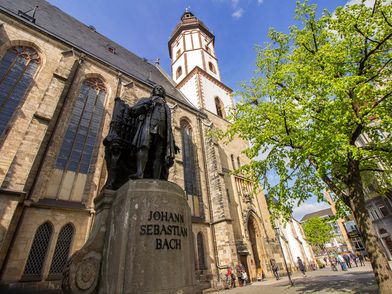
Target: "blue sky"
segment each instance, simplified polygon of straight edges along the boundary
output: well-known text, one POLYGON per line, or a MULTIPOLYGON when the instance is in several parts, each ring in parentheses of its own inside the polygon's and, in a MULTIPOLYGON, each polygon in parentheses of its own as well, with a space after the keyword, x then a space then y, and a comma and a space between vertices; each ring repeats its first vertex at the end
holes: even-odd
MULTIPOLYGON (((50 0, 48 1, 87 25, 94 25, 98 32, 108 37, 136 54, 153 62, 156 58, 160 58, 162 67, 171 74, 170 61, 167 42, 173 30, 186 8, 206 24, 215 36, 215 47, 220 69, 222 81, 235 91, 239 88, 239 82, 250 80, 255 69, 255 53, 254 49, 256 44, 262 45, 268 41, 267 34, 270 27, 287 32, 290 25, 294 24, 295 0, 190 0, 186 1, 178 0, 144 0, 140 1, 130 0, 50 0)), ((315 199, 311 199, 294 211, 294 217, 299 219, 306 213, 326 207, 326 204, 316 203, 315 199)), ((344 6, 348 0, 314 0, 308 2, 317 4, 320 12, 325 8, 332 12, 338 6, 344 6)))

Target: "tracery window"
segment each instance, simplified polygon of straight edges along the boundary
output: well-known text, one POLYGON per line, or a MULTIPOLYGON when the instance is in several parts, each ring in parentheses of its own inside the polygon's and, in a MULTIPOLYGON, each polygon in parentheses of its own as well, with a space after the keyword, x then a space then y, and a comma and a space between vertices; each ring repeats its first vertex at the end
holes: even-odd
POLYGON ((180 65, 177 69, 176 74, 176 79, 178 79, 182 74, 182 68, 180 65))
POLYGON ((67 223, 69 224, 64 225, 61 230, 58 237, 50 269, 48 278, 57 279, 62 279, 62 273, 68 259, 74 234, 74 227, 71 223, 67 223))
POLYGON ((199 173, 197 162, 197 155, 195 146, 193 142, 192 135, 192 130, 190 125, 186 120, 182 120, 180 124, 181 128, 182 148, 183 165, 185 190, 189 198, 190 202, 191 209, 194 216, 203 217, 202 203, 199 173))
POLYGON ((0 135, 2 135, 18 106, 25 96, 30 88, 33 78, 41 62, 40 57, 35 49, 29 47, 17 46, 9 49, 7 51, 0 62, 0 135))
POLYGON ((198 270, 202 270, 206 269, 205 257, 204 248, 204 241, 203 236, 201 232, 200 231, 197 235, 197 247, 198 265, 198 270))
POLYGON ((100 129, 104 108, 104 104, 106 93, 106 89, 101 79, 91 78, 84 81, 81 87, 79 94, 73 107, 69 124, 63 140, 59 154, 55 165, 59 169, 71 171, 78 173, 87 174, 89 170, 90 165, 94 149, 100 129))
POLYGON ((38 281, 42 279, 42 270, 46 259, 51 238, 53 230, 53 226, 50 222, 46 222, 39 226, 35 234, 33 241, 25 267, 23 275, 21 279, 25 281, 38 281))
POLYGON ((224 111, 222 103, 220 99, 218 98, 220 97, 215 97, 215 103, 217 115, 223 118, 224 118, 224 111))

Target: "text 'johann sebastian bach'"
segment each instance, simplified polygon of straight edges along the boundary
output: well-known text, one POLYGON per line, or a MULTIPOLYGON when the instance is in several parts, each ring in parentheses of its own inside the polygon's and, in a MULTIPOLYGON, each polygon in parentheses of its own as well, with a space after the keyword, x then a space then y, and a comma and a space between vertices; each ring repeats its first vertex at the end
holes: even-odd
POLYGON ((176 223, 174 224, 144 224, 140 225, 140 235, 148 235, 161 236, 155 239, 155 249, 181 249, 181 237, 187 238, 188 234, 187 229, 184 225, 184 215, 179 213, 175 213, 164 211, 150 211, 147 220, 149 222, 157 222, 176 223))

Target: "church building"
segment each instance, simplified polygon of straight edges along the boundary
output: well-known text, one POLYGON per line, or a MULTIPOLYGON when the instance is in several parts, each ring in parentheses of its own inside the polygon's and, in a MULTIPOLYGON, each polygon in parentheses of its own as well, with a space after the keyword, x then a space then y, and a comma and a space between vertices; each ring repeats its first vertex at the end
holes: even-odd
POLYGON ((85 25, 44 0, 1 0, 0 5, 0 284, 14 286, 57 288, 61 286, 62 272, 69 256, 84 245, 89 235, 95 217, 94 199, 100 192, 107 177, 102 140, 108 132, 115 97, 120 97, 131 106, 141 98, 150 96, 151 89, 156 85, 162 85, 166 91, 166 99, 172 113, 172 123, 175 140, 182 151, 176 155, 174 166, 170 170, 169 180, 184 188, 192 214, 192 225, 194 244, 196 274, 203 288, 220 287, 228 268, 236 268, 239 263, 243 265, 252 281, 260 279, 263 271, 267 277, 271 277, 270 259, 275 258, 282 272, 284 268, 280 247, 270 222, 270 216, 264 195, 257 183, 252 182, 235 169, 250 161, 242 151, 246 149, 248 143, 236 138, 228 143, 220 141, 210 134, 215 130, 225 130, 230 124, 226 117, 234 105, 230 88, 223 83, 215 50, 215 37, 205 24, 188 10, 182 15, 169 40, 168 46, 172 69, 172 78, 157 64, 151 64, 96 31, 94 27, 85 25))

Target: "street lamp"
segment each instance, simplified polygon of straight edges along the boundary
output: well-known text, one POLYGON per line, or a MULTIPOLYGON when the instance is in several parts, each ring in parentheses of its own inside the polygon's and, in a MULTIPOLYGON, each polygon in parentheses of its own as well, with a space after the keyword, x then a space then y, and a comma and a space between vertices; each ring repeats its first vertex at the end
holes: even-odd
POLYGON ((285 256, 283 248, 281 243, 280 236, 279 226, 275 221, 274 231, 275 229, 275 234, 278 240, 279 244, 282 254, 286 270, 288 278, 290 282, 291 286, 294 286, 293 282, 291 278, 290 272, 289 272, 285 256))

